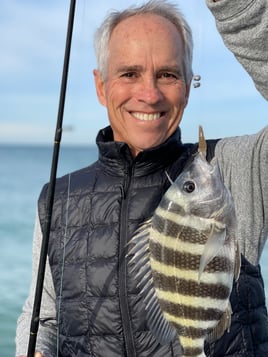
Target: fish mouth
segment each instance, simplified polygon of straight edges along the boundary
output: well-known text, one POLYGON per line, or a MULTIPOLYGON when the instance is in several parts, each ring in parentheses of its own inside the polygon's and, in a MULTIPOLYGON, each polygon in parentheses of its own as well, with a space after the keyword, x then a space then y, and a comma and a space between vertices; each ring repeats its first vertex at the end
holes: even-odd
POLYGON ((142 121, 155 121, 160 119, 166 113, 162 112, 147 113, 143 112, 130 112, 130 113, 134 118, 139 120, 142 121))

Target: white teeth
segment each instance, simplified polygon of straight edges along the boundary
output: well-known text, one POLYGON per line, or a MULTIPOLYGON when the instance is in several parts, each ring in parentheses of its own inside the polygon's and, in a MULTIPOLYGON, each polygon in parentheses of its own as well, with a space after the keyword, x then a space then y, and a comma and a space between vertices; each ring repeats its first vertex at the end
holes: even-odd
POLYGON ((152 113, 150 114, 138 112, 132 112, 132 115, 137 119, 145 121, 151 121, 159 119, 161 115, 161 113, 152 113))

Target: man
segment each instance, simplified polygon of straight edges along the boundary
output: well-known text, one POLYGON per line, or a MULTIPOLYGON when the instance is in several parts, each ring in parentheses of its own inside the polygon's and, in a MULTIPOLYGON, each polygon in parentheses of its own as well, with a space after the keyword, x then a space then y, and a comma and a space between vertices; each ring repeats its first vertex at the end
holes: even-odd
MULTIPOLYGON (((180 347, 177 339, 168 345, 161 346, 147 327, 144 310, 136 283, 129 269, 126 254, 126 245, 138 226, 152 215, 169 183, 165 171, 174 179, 182 171, 187 160, 197 148, 193 144, 181 144, 179 125, 188 101, 192 72, 191 68, 192 42, 190 29, 175 7, 165 2, 153 1, 139 8, 129 9, 122 13, 114 13, 106 19, 96 35, 96 47, 98 68, 94 73, 97 94, 100 103, 106 107, 111 126, 100 131, 97 138, 99 150, 99 160, 89 167, 66 176, 57 181, 49 247, 49 256, 45 280, 40 325, 36 350, 47 356, 56 356, 58 348, 60 356, 101 356, 106 357, 133 356, 179 356, 180 347)), ((232 294, 233 317, 231 329, 217 342, 206 346, 207 356, 265 356, 268 352, 268 325, 263 286, 258 264, 268 231, 268 190, 267 183, 268 165, 261 162, 268 154, 268 128, 253 137, 220 140, 215 149, 226 184, 231 188, 238 214, 239 224, 238 236, 243 257, 240 279, 232 294)), ((32 291, 18 323, 17 336, 17 356, 26 353, 29 324, 33 295, 32 291)), ((36 226, 34 245, 34 258, 38 255, 44 222, 46 186, 41 193, 38 207, 39 215, 36 226)), ((220 13, 232 2, 228 0, 221 0, 208 3, 220 13)), ((36 259, 34 259, 33 288, 36 280, 36 259)), ((209 150, 213 153, 216 142, 209 142, 209 150)), ((261 1, 257 1, 254 11, 258 12, 261 1)))

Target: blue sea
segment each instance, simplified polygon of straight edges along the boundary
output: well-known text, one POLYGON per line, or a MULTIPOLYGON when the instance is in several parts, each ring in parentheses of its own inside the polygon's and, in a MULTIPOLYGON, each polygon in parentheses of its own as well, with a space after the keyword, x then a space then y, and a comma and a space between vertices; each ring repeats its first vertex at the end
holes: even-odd
MULTIPOLYGON (((17 319, 28 292, 31 276, 31 252, 33 228, 36 210, 36 204, 41 187, 49 180, 52 154, 52 148, 48 147, 28 146, 0 146, 0 240, 1 244, 0 251, 0 345, 0 357, 13 357, 15 353, 15 332, 17 319)), ((61 147, 58 171, 59 176, 92 163, 97 157, 96 147, 61 147)), ((268 246, 263 254, 262 261, 263 274, 268 288, 268 246)))
MULTIPOLYGON (((15 357, 15 345, 14 340, 17 319, 28 292, 31 278, 31 256, 33 229, 36 211, 36 203, 42 186, 49 180, 53 147, 0 146, 0 269, 0 357, 15 357)), ((65 147, 61 146, 58 168, 58 176, 88 165, 97 159, 97 152, 95 147, 65 147)))

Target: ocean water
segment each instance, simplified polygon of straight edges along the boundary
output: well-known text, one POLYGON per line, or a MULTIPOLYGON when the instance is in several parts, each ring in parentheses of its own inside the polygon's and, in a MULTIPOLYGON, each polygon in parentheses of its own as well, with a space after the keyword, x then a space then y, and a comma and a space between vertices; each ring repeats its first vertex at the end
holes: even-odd
MULTIPOLYGON (((17 319, 28 292, 31 276, 31 256, 33 229, 36 211, 36 204, 41 187, 49 180, 52 154, 52 148, 46 147, 0 146, 0 240, 1 244, 0 251, 0 357, 13 357, 15 353, 15 345, 14 340, 17 319)), ((88 165, 97 159, 97 152, 95 147, 61 147, 58 168, 58 176, 88 165)))
MULTIPOLYGON (((52 148, 46 147, 0 146, 0 240, 1 244, 0 251, 0 357, 13 357, 15 353, 15 332, 17 319, 28 292, 31 276, 31 252, 33 228, 35 218, 36 204, 41 187, 49 180, 52 152, 52 148)), ((97 157, 96 147, 61 147, 58 171, 59 176, 92 163, 97 157)), ((263 276, 266 281, 266 296, 268 296, 268 246, 263 252, 262 263, 263 276)))

